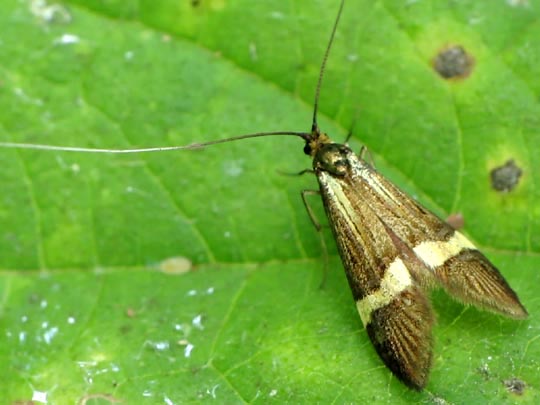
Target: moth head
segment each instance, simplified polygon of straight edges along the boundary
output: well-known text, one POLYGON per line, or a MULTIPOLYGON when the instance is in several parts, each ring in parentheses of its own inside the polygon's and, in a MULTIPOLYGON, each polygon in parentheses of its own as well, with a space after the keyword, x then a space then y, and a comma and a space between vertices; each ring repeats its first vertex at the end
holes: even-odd
POLYGON ((320 170, 325 171, 337 176, 344 176, 348 171, 350 167, 348 153, 349 155, 350 150, 347 146, 335 143, 326 143, 319 146, 314 156, 313 165, 315 171, 320 170))
POLYGON ((304 149, 304 153, 310 157, 314 158, 323 145, 331 143, 330 139, 326 133, 321 132, 317 126, 314 126, 311 131, 312 132, 308 134, 303 138, 306 142, 304 149))

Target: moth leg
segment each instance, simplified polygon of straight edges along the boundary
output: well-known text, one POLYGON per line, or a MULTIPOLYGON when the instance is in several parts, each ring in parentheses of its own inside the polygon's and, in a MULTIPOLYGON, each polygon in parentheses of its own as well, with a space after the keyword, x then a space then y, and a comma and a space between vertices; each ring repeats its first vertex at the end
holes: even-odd
POLYGON ((344 144, 347 145, 349 141, 353 134, 353 132, 352 127, 348 132, 348 133, 345 139, 344 144))
POLYGON ((360 113, 360 106, 357 106, 354 116, 354 117, 351 122, 348 133, 344 142, 344 144, 348 144, 348 142, 352 136, 353 135, 355 126, 359 119, 360 113))
POLYGON ((302 190, 301 193, 302 199, 307 212, 311 220, 319 235, 323 253, 324 267, 323 273, 323 277, 321 282, 319 288, 323 288, 325 284, 327 279, 329 263, 328 252, 321 225, 318 221, 311 207, 308 202, 306 197, 309 195, 320 195, 320 190, 302 190))
POLYGON ((362 145, 359 155, 360 159, 364 160, 368 162, 370 166, 375 167, 373 156, 368 148, 364 145, 363 147, 362 145))
POLYGON ((323 272, 323 276, 321 282, 319 286, 320 289, 323 289, 326 283, 328 274, 329 265, 329 261, 328 252, 323 232, 321 231, 318 232, 323 253, 323 266, 324 264, 323 272))
POLYGON ((321 225, 318 221, 311 207, 307 201, 306 196, 309 195, 320 195, 320 191, 318 190, 302 190, 301 193, 302 199, 307 212, 313 224, 318 232, 321 231, 322 226, 321 225))
POLYGON ((313 174, 315 173, 314 170, 310 169, 305 169, 298 172, 294 172, 294 173, 277 170, 278 173, 282 175, 291 176, 299 176, 303 175, 307 173, 313 174))

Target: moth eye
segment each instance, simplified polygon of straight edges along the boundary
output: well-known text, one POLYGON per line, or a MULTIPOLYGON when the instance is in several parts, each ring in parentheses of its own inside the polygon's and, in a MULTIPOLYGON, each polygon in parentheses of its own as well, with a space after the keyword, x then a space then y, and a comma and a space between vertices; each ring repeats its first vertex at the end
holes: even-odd
POLYGON ((312 149, 310 145, 308 144, 305 145, 303 150, 306 155, 311 155, 312 149))

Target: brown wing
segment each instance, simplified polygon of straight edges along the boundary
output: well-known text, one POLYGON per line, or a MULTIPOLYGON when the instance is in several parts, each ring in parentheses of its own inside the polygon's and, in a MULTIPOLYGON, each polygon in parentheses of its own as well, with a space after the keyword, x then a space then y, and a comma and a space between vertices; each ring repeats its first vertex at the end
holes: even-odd
MULTIPOLYGON (((432 343, 431 330, 434 320, 433 312, 423 290, 414 281, 401 257, 400 246, 394 243, 392 236, 387 231, 385 225, 372 209, 359 198, 353 184, 349 184, 347 178, 339 178, 323 172, 319 176, 324 204, 359 312, 369 336, 381 359, 394 374, 409 387, 419 390, 426 385, 432 358, 432 343)), ((415 263, 407 263, 411 268, 415 263)))
POLYGON ((428 378, 432 360, 432 346, 431 329, 434 322, 433 313, 423 291, 416 287, 410 287, 397 296, 391 303, 372 312, 371 322, 366 327, 369 336, 380 357, 391 371, 402 381, 410 387, 419 390, 425 387, 428 378))
POLYGON ((452 296, 468 304, 472 304, 484 309, 517 319, 526 318, 527 312, 512 289, 494 265, 465 237, 403 192, 364 162, 356 157, 352 180, 358 195, 374 212, 384 224, 386 229, 393 237, 395 244, 405 245, 415 253, 417 257, 426 266, 415 266, 410 268, 412 274, 420 284, 429 285, 433 279, 452 296))

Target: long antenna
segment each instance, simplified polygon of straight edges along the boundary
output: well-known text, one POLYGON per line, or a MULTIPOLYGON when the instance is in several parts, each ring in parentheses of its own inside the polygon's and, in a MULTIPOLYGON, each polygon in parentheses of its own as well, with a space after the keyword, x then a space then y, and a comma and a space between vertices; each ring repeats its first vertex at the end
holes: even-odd
POLYGON ((317 117, 320 92, 321 87, 325 69, 326 65, 329 55, 334 39, 337 28, 342 12, 344 6, 345 0, 341 0, 340 7, 335 21, 332 30, 331 34, 322 62, 319 74, 316 90, 315 96, 313 117, 312 124, 312 132, 318 131, 317 117))
POLYGON ((0 148, 23 149, 70 152, 91 153, 125 154, 132 153, 143 153, 197 149, 212 145, 251 138, 280 135, 291 136, 297 136, 308 142, 312 139, 314 132, 318 132, 317 115, 321 87, 326 65, 344 5, 345 0, 341 0, 340 5, 325 52, 321 65, 315 95, 314 107, 311 133, 288 131, 261 132, 236 136, 224 139, 217 140, 180 146, 142 148, 122 149, 90 148, 81 147, 61 146, 41 144, 20 143, 10 142, 0 142, 0 148))
POLYGON ((310 138, 311 134, 303 132, 285 131, 275 131, 271 132, 263 132, 248 134, 217 140, 180 146, 160 147, 125 149, 86 148, 82 147, 58 146, 52 145, 24 143, 0 142, 0 148, 26 149, 69 152, 96 153, 122 154, 135 153, 161 152, 166 151, 197 149, 212 145, 217 144, 251 138, 280 135, 291 136, 297 136, 307 141, 310 138))

